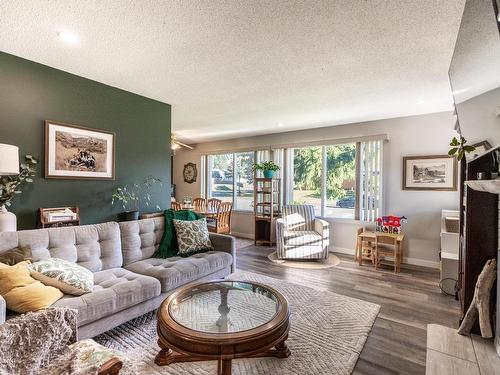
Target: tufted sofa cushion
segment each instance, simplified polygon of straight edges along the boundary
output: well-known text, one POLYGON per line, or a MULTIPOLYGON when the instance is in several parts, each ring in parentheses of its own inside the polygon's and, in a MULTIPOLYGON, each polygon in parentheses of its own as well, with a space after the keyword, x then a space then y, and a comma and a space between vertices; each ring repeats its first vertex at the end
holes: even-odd
POLYGON ((119 223, 121 235, 124 266, 151 257, 158 247, 162 237, 164 229, 164 216, 153 218, 136 221, 122 222, 119 223))
POLYGON ((160 294, 160 283, 155 278, 139 275, 122 268, 115 268, 94 273, 94 288, 93 292, 78 296, 65 295, 62 299, 59 300, 52 306, 73 308, 78 310, 78 325, 81 326, 92 322, 138 304, 155 297, 160 294))
POLYGON ((160 281, 162 292, 167 292, 187 283, 209 275, 230 266, 233 262, 233 258, 231 254, 218 251, 210 251, 208 252, 195 254, 187 258, 173 257, 165 259, 157 258, 151 258, 139 261, 124 267, 132 272, 154 277, 160 281))
POLYGON ((123 262, 121 247, 120 231, 117 223, 113 222, 81 226, 53 228, 0 233, 0 252, 19 246, 31 246, 33 261, 54 257, 73 262, 94 272, 112 268, 121 267, 123 262))

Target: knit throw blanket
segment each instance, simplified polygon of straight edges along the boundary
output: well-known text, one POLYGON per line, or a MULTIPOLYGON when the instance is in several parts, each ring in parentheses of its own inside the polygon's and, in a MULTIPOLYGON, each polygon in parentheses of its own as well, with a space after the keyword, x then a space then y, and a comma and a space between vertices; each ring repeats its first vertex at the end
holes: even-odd
POLYGON ((0 326, 0 375, 9 374, 30 375, 41 374, 40 370, 55 358, 64 353, 68 345, 76 341, 77 323, 77 310, 62 308, 50 308, 42 311, 28 313, 9 320, 0 326))

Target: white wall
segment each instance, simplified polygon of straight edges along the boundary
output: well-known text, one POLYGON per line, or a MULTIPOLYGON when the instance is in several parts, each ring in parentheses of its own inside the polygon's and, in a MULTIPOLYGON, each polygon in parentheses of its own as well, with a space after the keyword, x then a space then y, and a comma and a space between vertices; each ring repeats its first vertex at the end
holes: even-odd
MULTIPOLYGON (((448 144, 453 135, 453 118, 451 112, 423 115, 359 123, 260 136, 197 144, 194 150, 179 150, 174 158, 174 182, 177 187, 177 199, 181 199, 185 196, 200 196, 200 175, 196 183, 188 184, 183 182, 182 173, 183 164, 194 162, 200 167, 201 155, 207 152, 256 148, 280 144, 285 144, 383 134, 387 134, 389 140, 384 147, 384 183, 386 214, 405 215, 409 220, 405 227, 406 239, 404 255, 408 263, 437 266, 439 247, 440 219, 441 209, 458 209, 458 192, 402 191, 402 156, 413 155, 447 154, 448 144)), ((331 227, 332 250, 354 254, 356 231, 364 223, 352 221, 344 221, 332 219, 331 227)), ((233 230, 235 234, 253 236, 253 218, 252 214, 235 212, 233 216, 233 230)), ((485 139, 477 132, 468 135, 471 143, 485 139)))
POLYGON ((462 132, 468 143, 472 144, 479 140, 487 140, 490 142, 493 147, 500 145, 500 118, 497 114, 497 111, 500 111, 500 88, 496 88, 466 101, 461 103, 457 104, 457 110, 459 115, 462 132), (482 139, 477 138, 482 136, 482 139))

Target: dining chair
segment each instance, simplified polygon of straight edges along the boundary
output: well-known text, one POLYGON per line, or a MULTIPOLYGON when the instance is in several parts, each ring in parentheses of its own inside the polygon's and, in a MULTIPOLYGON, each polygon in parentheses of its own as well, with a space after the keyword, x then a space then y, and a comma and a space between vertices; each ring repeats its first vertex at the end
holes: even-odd
POLYGON ((209 224, 213 224, 215 220, 217 213, 222 202, 220 199, 215 198, 211 198, 207 200, 207 211, 210 211, 214 213, 206 216, 207 222, 209 224))
POLYGON ((368 260, 374 265, 376 265, 376 252, 378 235, 371 232, 366 232, 363 228, 359 228, 357 234, 357 248, 355 260, 359 261, 359 265, 362 265, 363 260, 368 260))
POLYGON ((171 209, 175 210, 173 211, 178 211, 182 209, 182 207, 180 203, 178 202, 171 202, 171 209))
POLYGON ((401 256, 400 251, 399 244, 397 240, 397 236, 383 233, 377 233, 377 239, 375 253, 375 268, 378 269, 383 261, 393 263, 394 273, 398 273, 400 270, 401 256))
POLYGON ((207 223, 208 228, 209 232, 231 234, 231 221, 232 207, 232 203, 228 202, 222 202, 219 207, 217 214, 213 223, 207 223))
POLYGON ((195 211, 205 211, 207 204, 207 202, 205 198, 197 198, 193 199, 192 203, 195 211))
POLYGON ((211 211, 217 212, 222 202, 220 199, 215 198, 211 198, 207 200, 207 208, 210 212, 211 211))

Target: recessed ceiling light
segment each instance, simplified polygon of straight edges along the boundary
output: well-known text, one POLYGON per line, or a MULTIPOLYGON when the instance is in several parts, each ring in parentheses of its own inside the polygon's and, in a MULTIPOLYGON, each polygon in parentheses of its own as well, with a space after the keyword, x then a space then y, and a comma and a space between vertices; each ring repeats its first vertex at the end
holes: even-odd
POLYGON ((74 34, 69 32, 62 31, 57 33, 58 37, 63 41, 68 44, 75 45, 79 43, 80 39, 78 36, 74 34))
POLYGON ((283 123, 280 122, 276 125, 279 127, 283 127, 283 123))
POLYGON ((425 104, 426 104, 426 101, 422 99, 423 100, 419 100, 418 103, 418 104, 422 104, 420 105, 425 104))

